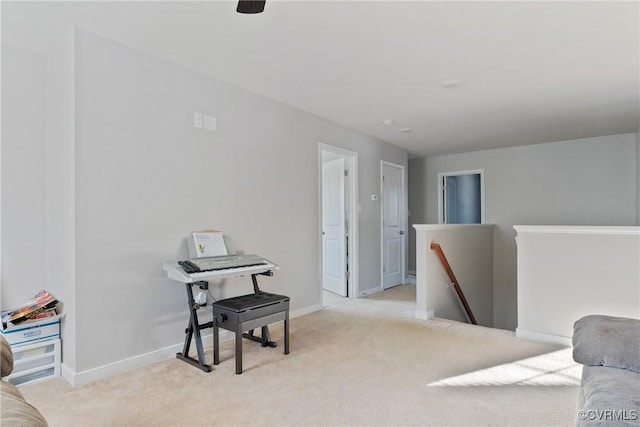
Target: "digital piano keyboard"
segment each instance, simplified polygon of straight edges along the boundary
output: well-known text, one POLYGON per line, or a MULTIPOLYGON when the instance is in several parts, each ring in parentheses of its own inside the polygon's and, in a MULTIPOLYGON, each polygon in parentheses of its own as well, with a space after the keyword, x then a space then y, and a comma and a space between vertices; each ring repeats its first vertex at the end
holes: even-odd
POLYGON ((266 259, 257 255, 232 255, 196 258, 180 261, 164 262, 163 269, 167 272, 167 276, 172 279, 184 283, 191 283, 211 279, 218 279, 245 275, 250 274, 258 274, 273 270, 278 270, 278 266, 266 259))
MULTIPOLYGON (((176 357, 206 372, 211 372, 212 367, 206 363, 204 348, 202 342, 201 330, 213 328, 216 339, 219 327, 229 326, 229 322, 224 323, 222 316, 218 319, 214 307, 212 320, 201 325, 197 311, 208 304, 205 297, 205 302, 195 299, 192 288, 196 286, 203 290, 209 289, 209 280, 240 276, 250 275, 253 283, 254 295, 235 298, 249 299, 252 305, 251 319, 238 324, 245 326, 251 331, 247 334, 236 333, 236 373, 242 373, 242 346, 237 343, 243 337, 260 342, 263 347, 275 347, 276 343, 270 340, 268 324, 284 316, 285 326, 285 354, 289 353, 288 338, 288 319, 289 297, 265 293, 260 290, 257 281, 257 275, 272 276, 274 271, 279 269, 277 265, 266 259, 257 255, 225 255, 223 256, 201 257, 178 261, 163 262, 163 268, 169 278, 185 284, 190 315, 188 325, 185 331, 185 339, 182 352, 177 353, 176 357), (262 299, 266 297, 278 297, 282 303, 271 303, 254 307, 254 299, 262 299), (197 352, 197 358, 189 356, 192 340, 194 340, 197 352), (262 333, 260 337, 254 336, 253 330, 259 327, 262 333)), ((236 299, 231 298, 216 301, 210 305, 219 308, 236 299)), ((219 363, 217 339, 215 341, 214 364, 219 363)))

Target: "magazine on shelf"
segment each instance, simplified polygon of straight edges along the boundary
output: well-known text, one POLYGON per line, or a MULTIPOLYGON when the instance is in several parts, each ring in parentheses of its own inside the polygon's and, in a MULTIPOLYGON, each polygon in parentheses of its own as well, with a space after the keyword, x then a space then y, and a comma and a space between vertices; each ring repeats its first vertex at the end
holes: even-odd
POLYGON ((55 314, 55 308, 58 303, 58 300, 46 290, 42 290, 26 303, 15 309, 1 311, 3 328, 6 328, 8 323, 17 324, 42 316, 50 316, 50 314, 42 314, 44 313, 48 313, 53 309, 55 314))
POLYGON ((32 321, 39 321, 45 319, 50 319, 55 317, 59 314, 56 308, 51 308, 36 314, 30 317, 30 319, 25 322, 32 321))

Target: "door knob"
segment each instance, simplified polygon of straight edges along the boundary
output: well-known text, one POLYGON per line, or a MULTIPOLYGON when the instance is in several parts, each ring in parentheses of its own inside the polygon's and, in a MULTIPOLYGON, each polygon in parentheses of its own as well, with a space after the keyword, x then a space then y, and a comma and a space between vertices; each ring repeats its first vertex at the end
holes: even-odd
POLYGON ((402 230, 400 230, 399 233, 400 235, 404 235, 406 233, 402 230))

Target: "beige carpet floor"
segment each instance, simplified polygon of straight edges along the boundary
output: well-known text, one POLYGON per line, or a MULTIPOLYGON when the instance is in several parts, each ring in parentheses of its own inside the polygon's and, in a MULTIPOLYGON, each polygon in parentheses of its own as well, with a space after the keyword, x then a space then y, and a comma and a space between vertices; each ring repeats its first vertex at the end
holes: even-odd
MULTIPOLYGON (((403 285, 360 300, 336 300, 322 310, 291 320, 291 354, 282 355, 282 325, 271 326, 272 338, 280 343, 276 349, 262 348, 257 344, 245 341, 244 374, 234 374, 233 340, 224 342, 221 351, 221 364, 208 374, 173 358, 75 388, 61 378, 22 387, 23 394, 40 410, 53 426, 208 426, 212 425, 335 426, 408 426, 413 425, 478 426, 570 426, 574 415, 581 368, 572 361, 570 349, 516 338, 512 332, 474 326, 441 319, 422 321, 413 318, 415 286, 403 285)), ((213 361, 209 344, 206 361, 213 361)))

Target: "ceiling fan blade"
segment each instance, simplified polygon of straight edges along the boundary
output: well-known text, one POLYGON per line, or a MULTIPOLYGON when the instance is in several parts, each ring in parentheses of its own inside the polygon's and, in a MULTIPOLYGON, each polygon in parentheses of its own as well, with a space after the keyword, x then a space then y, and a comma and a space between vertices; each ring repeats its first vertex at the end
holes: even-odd
POLYGON ((237 7, 237 13, 250 14, 260 13, 264 11, 266 0, 261 0, 256 1, 252 0, 239 0, 237 7))

